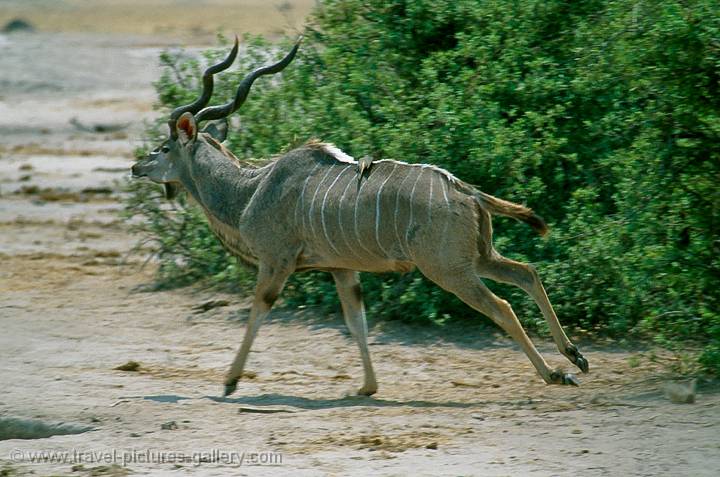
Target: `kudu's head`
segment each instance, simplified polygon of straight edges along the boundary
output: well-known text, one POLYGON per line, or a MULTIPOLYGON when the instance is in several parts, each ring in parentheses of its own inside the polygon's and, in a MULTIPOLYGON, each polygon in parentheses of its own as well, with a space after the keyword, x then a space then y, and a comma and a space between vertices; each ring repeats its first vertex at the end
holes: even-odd
POLYGON ((221 120, 207 125, 200 133, 209 135, 219 142, 224 141, 227 131, 227 117, 238 109, 245 101, 252 85, 257 78, 261 76, 280 72, 293 60, 299 47, 301 38, 286 56, 280 61, 272 65, 259 68, 251 72, 241 81, 234 99, 223 105, 206 107, 212 96, 214 84, 213 75, 229 68, 237 56, 238 50, 238 40, 236 36, 234 45, 228 56, 221 62, 206 69, 202 78, 203 88, 200 97, 190 104, 179 107, 172 111, 168 124, 170 133, 169 138, 145 157, 137 161, 132 168, 133 177, 146 177, 154 182, 164 184, 166 197, 171 200, 176 194, 181 183, 181 178, 188 169, 196 153, 196 144, 198 140, 198 126, 202 121, 221 120))

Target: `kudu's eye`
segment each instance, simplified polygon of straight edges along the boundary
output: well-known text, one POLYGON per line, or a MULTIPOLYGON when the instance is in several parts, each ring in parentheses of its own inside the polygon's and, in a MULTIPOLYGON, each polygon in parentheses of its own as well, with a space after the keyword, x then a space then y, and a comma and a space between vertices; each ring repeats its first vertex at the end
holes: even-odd
POLYGON ((170 150, 171 149, 167 146, 162 146, 161 151, 163 153, 168 153, 170 150))

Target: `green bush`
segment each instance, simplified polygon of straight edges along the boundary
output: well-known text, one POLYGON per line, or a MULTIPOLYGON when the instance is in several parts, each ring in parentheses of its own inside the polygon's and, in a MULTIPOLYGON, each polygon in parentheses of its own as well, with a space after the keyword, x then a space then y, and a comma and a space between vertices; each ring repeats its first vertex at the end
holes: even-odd
MULTIPOLYGON (((504 255, 536 264, 563 324, 612 334, 649 333, 661 342, 703 343, 707 348, 700 361, 707 369, 720 369, 720 321, 718 291, 720 269, 720 5, 715 1, 601 1, 327 0, 313 13, 298 59, 275 80, 258 80, 229 138, 229 147, 240 157, 268 157, 315 136, 337 144, 348 153, 438 164, 493 195, 531 205, 554 229, 547 241, 533 235, 528 227, 503 218, 495 220, 495 244, 504 255)), ((233 263, 216 246, 195 210, 182 205, 172 214, 155 203, 150 214, 140 203, 151 199, 140 185, 131 196, 132 208, 151 221, 145 232, 160 243, 164 277, 221 275, 238 279, 233 263), (174 232, 165 238, 166 225, 174 232)), ((478 315, 418 275, 364 275, 368 307, 375 317, 441 321, 478 315)), ((183 56, 164 55, 168 67, 157 85, 162 109, 192 100, 198 88, 198 62, 183 56)), ((291 304, 306 303, 336 306, 330 279, 316 273, 297 277, 288 286, 286 296, 291 304)), ((219 77, 215 103, 229 97, 243 72, 266 62, 272 46, 255 38, 240 61, 240 71, 219 77)), ((524 324, 543 328, 539 311, 523 293, 507 286, 491 286, 511 300, 524 324)), ((224 50, 207 54, 216 59, 224 50)))

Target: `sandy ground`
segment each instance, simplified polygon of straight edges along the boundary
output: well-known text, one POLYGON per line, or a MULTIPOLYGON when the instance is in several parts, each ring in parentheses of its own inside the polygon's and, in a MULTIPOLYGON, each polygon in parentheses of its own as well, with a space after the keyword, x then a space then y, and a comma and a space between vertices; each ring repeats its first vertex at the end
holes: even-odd
POLYGON ((108 33, 152 35, 157 37, 182 39, 186 41, 211 41, 218 32, 259 34, 272 37, 295 31, 302 26, 305 17, 317 0, 67 0, 1 0, 0 5, 0 28, 9 21, 18 18, 28 21, 40 32, 108 33))
MULTIPOLYGON (((142 38, 111 35, 41 33, 34 35, 0 37, 0 330, 0 418, 19 418, 92 427, 93 431, 34 440, 0 439, 0 475, 163 475, 579 475, 716 475, 720 465, 720 396, 717 385, 701 384, 695 404, 672 404, 661 390, 673 377, 663 363, 648 361, 649 349, 630 350, 594 343, 579 343, 592 368, 578 388, 545 386, 516 345, 480 322, 440 329, 419 328, 397 323, 371 323, 371 350, 380 383, 380 392, 372 398, 345 397, 361 383, 361 360, 338 314, 327 316, 314 311, 277 310, 262 328, 249 362, 250 373, 230 399, 219 399, 223 374, 241 339, 248 312, 248 299, 196 287, 160 292, 146 292, 152 282, 152 265, 140 270, 141 256, 126 256, 135 241, 117 215, 120 204, 119 181, 124 180, 145 119, 153 117, 151 81, 157 76, 156 48, 142 38), (107 124, 123 127, 113 132, 87 133, 69 122, 74 117, 84 125, 107 124), (229 304, 200 313, 196 306, 220 298, 229 304), (113 369, 133 359, 141 365, 134 372, 113 369), (107 70, 91 67, 99 59, 108 60, 107 70), (36 60, 32 65, 21 61, 28 50, 36 60), (58 61, 62 51, 82 52, 58 61)), ((534 339, 552 365, 567 365, 544 337, 534 339)))

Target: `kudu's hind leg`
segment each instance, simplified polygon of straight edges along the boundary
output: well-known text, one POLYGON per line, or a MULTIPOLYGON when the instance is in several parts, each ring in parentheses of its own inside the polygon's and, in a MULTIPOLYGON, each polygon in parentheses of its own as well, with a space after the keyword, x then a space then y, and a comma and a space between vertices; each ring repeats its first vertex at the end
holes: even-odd
POLYGON ((377 383, 371 361, 367 343, 367 326, 359 277, 357 272, 346 270, 332 272, 343 310, 345 321, 360 350, 364 371, 364 384, 358 391, 359 395, 369 396, 377 392, 377 383))
POLYGON ((550 369, 529 338, 508 302, 500 298, 485 286, 473 270, 465 273, 455 274, 447 274, 439 281, 434 280, 444 288, 452 292, 467 304, 476 310, 486 315, 507 332, 521 347, 545 382, 549 384, 560 384, 579 385, 574 375, 550 369))
POLYGON ((258 272, 256 288, 253 302, 243 341, 229 370, 225 381, 224 396, 228 396, 236 390, 238 381, 242 376, 249 352, 262 322, 269 313, 272 306, 281 292, 287 278, 290 274, 290 270, 284 270, 260 264, 258 272))
POLYGON ((556 315, 537 272, 533 266, 507 259, 494 253, 493 258, 481 261, 478 265, 478 273, 482 276, 501 282, 512 284, 521 288, 532 297, 540 309, 548 325, 554 340, 560 352, 585 373, 589 372, 589 366, 588 362, 566 335, 556 315))

